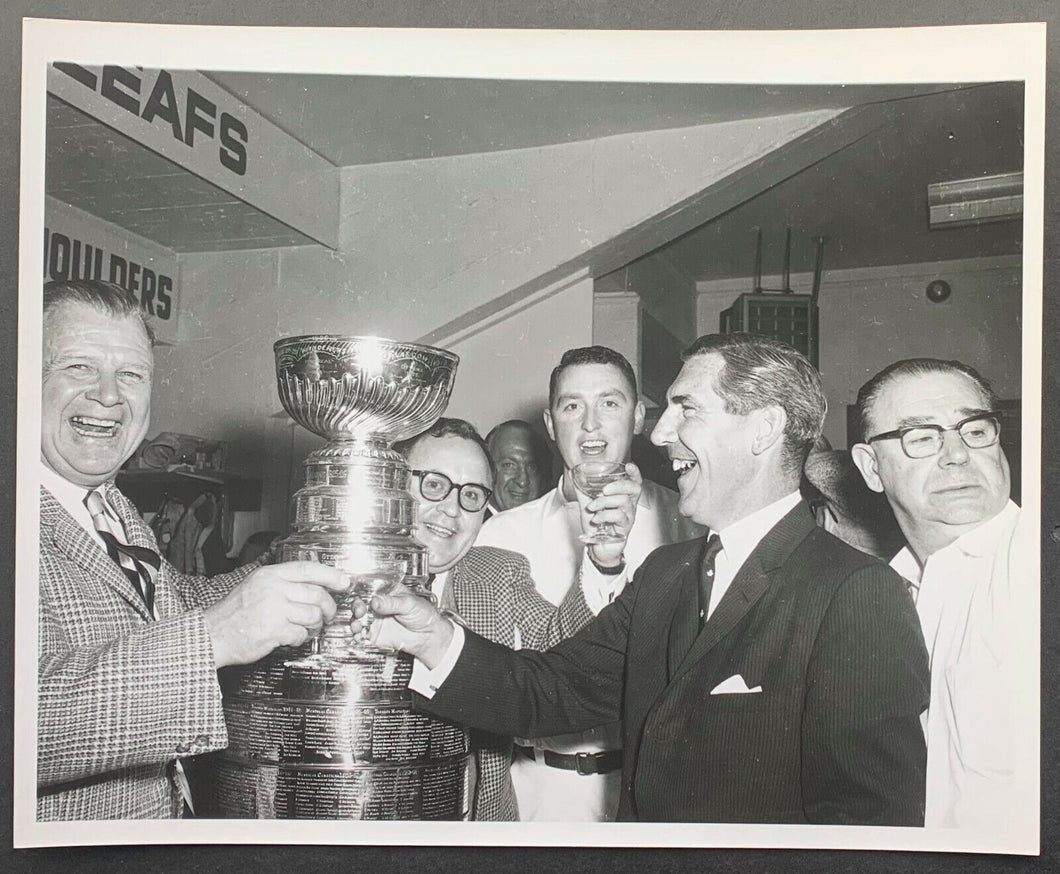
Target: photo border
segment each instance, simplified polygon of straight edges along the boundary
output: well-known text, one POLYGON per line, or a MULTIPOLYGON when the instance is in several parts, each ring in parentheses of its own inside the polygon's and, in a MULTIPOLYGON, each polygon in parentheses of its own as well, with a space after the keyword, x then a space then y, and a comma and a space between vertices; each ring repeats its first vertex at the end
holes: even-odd
MULTIPOLYGON (((19 369, 22 374, 40 373, 40 277, 43 273, 40 231, 44 224, 43 153, 46 64, 51 60, 228 70, 564 80, 821 84, 1025 81, 1025 110, 1023 296, 1023 512, 1040 522, 1041 449, 1042 255, 1044 207, 1045 27, 1036 23, 861 31, 529 31, 216 27, 32 20, 23 29, 20 267, 19 369)), ((16 700, 14 825, 16 846, 146 843, 344 843, 453 845, 735 847, 914 849, 1013 852, 984 836, 925 830, 844 826, 583 824, 567 829, 524 824, 464 823, 455 837, 452 823, 374 823, 357 835, 340 835, 335 822, 284 822, 281 835, 275 821, 199 820, 151 823, 151 832, 130 834, 128 823, 36 823, 35 808, 36 624, 36 590, 24 584, 16 588, 16 700)), ((16 486, 16 580, 36 579, 37 529, 37 480, 30 459, 39 455, 39 382, 23 377, 18 386, 18 456, 24 468, 16 486)), ((1034 555, 1031 569, 1038 579, 1040 556, 1034 555)), ((1031 715, 1038 726, 1038 700, 1031 715)))

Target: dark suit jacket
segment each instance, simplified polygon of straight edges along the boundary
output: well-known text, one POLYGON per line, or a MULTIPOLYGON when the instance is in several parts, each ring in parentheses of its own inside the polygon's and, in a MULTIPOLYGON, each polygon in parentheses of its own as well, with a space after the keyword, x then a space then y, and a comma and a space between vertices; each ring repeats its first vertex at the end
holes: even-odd
MULTIPOLYGON (((510 648, 516 645, 516 628, 522 648, 543 650, 571 635, 593 619, 579 585, 573 585, 558 608, 539 594, 531 576, 527 559, 520 554, 491 547, 473 547, 449 572, 445 600, 451 602, 468 627, 489 640, 510 648)), ((475 770, 471 815, 472 820, 511 821, 518 819, 517 803, 510 775, 512 737, 476 730, 472 735, 475 770)))
POLYGON ((456 667, 425 708, 441 716, 508 734, 535 736, 578 730, 622 718, 624 735, 623 793, 618 818, 663 821, 802 822, 922 825, 926 749, 919 720, 929 696, 927 656, 914 607, 901 579, 884 564, 851 548, 815 526, 805 504, 800 504, 771 530, 751 554, 697 638, 697 579, 702 540, 658 548, 644 563, 620 597, 581 632, 545 653, 512 653, 470 634, 456 667), (710 694, 719 684, 738 673, 756 694, 710 694))

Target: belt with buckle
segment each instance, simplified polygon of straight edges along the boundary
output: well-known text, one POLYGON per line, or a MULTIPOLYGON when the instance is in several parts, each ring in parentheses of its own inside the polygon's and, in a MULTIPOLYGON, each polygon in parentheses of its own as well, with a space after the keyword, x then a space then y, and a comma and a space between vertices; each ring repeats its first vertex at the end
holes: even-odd
POLYGON ((514 747, 517 752, 534 761, 542 760, 545 765, 554 768, 574 771, 580 775, 601 775, 620 770, 622 766, 622 750, 607 750, 593 753, 583 752, 568 754, 545 750, 540 760, 534 748, 515 744, 514 747))

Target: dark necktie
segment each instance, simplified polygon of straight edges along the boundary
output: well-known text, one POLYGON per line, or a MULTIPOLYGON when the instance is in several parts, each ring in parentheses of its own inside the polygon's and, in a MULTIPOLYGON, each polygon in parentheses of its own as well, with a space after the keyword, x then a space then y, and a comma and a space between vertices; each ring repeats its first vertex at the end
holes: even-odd
POLYGON ((124 528, 120 520, 110 512, 102 495, 96 489, 86 495, 85 504, 92 518, 93 523, 103 542, 109 555, 119 566, 143 599, 148 611, 153 614, 154 604, 155 579, 161 564, 160 556, 152 550, 127 543, 124 528))
POLYGON ((701 630, 707 619, 715 571, 715 561, 717 554, 724 548, 718 534, 711 534, 707 542, 700 567, 699 590, 699 626, 701 630))

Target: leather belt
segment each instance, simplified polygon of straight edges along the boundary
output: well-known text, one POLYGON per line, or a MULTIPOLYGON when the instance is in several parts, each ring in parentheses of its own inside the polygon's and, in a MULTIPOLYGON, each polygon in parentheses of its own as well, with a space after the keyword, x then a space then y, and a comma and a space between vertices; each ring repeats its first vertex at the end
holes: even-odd
MULTIPOLYGON (((554 768, 574 771, 581 776, 601 775, 620 770, 622 766, 622 749, 591 753, 583 752, 568 754, 558 753, 551 750, 544 750, 542 760, 545 765, 554 768)), ((539 761, 535 748, 515 744, 514 747, 517 752, 534 761, 539 761)))

